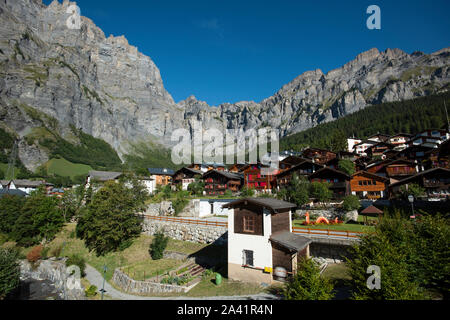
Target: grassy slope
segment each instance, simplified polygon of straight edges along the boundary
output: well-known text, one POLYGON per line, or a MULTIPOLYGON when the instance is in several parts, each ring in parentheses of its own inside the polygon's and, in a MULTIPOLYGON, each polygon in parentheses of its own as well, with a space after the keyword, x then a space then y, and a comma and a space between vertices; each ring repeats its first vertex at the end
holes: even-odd
POLYGON ((69 161, 63 158, 58 159, 50 159, 47 163, 43 165, 47 168, 47 174, 54 174, 62 176, 68 176, 72 178, 75 176, 87 174, 92 168, 91 166, 82 164, 76 164, 69 161))

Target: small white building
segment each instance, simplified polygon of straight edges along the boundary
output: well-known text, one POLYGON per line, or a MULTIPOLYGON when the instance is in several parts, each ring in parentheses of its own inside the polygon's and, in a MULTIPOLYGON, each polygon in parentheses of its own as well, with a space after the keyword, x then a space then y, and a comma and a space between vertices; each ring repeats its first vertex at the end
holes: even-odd
POLYGON ((277 267, 284 268, 288 274, 295 274, 297 270, 297 261, 302 257, 309 257, 309 245, 312 241, 305 237, 292 233, 292 209, 297 206, 291 203, 272 198, 243 198, 222 206, 231 210, 228 216, 228 279, 269 284, 274 280, 273 272, 277 267))

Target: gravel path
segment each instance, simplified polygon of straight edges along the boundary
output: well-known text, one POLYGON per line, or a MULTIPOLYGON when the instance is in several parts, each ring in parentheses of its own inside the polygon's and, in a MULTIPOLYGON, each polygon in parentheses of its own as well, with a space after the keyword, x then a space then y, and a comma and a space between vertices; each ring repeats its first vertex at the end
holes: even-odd
MULTIPOLYGON (((277 296, 265 293, 257 294, 253 295, 237 296, 221 296, 199 297, 150 297, 146 296, 146 297, 128 294, 118 290, 113 287, 106 281, 105 284, 105 295, 109 295, 111 298, 121 300, 275 300, 279 299, 277 296)), ((90 265, 86 265, 85 274, 86 272, 86 278, 90 283, 91 285, 95 285, 100 290, 103 286, 103 275, 90 265)))

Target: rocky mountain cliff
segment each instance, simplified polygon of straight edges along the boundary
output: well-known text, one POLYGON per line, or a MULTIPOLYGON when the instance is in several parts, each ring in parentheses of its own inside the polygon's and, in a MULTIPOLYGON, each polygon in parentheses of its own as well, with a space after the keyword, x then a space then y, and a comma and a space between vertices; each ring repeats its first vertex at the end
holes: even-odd
POLYGON ((20 139, 19 155, 27 168, 34 169, 48 158, 48 150, 39 143, 44 131, 51 131, 76 144, 77 139, 73 132, 75 128, 107 142, 122 155, 127 153, 129 142, 152 140, 169 145, 171 133, 178 128, 192 129, 193 120, 201 121, 204 127, 247 129, 268 126, 280 129, 282 135, 287 135, 346 115, 372 104, 406 99, 449 90, 449 48, 430 54, 418 52, 408 54, 398 49, 389 49, 382 52, 372 49, 357 56, 355 60, 325 74, 320 70, 306 72, 284 86, 275 94, 260 102, 240 102, 212 107, 192 96, 176 104, 165 89, 158 69, 151 59, 141 53, 123 37, 106 36, 90 19, 82 17, 80 30, 69 29, 65 23, 70 15, 67 11, 72 2, 53 1, 48 7, 39 0, 0 0, 0 126, 20 139))

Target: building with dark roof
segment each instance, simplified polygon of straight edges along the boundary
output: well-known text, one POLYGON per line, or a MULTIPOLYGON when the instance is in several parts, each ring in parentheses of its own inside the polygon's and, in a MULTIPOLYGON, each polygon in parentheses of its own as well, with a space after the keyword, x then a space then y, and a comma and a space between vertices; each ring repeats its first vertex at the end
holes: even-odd
POLYGON ((215 170, 210 170, 204 174, 202 178, 205 184, 205 191, 207 195, 224 195, 227 190, 232 191, 230 192, 234 193, 238 192, 243 182, 243 175, 223 171, 215 170))
POLYGON ((169 184, 172 182, 172 178, 175 173, 175 171, 171 169, 165 168, 148 168, 148 170, 150 174, 150 178, 154 179, 156 187, 157 186, 164 186, 169 184))
POLYGON ((295 204, 273 198, 245 198, 228 203, 222 206, 230 209, 228 216, 228 279, 269 284, 274 281, 273 271, 277 268, 283 268, 290 275, 297 273, 297 261, 303 257, 309 257, 309 249, 310 239, 292 233, 292 211, 296 206, 295 204))

